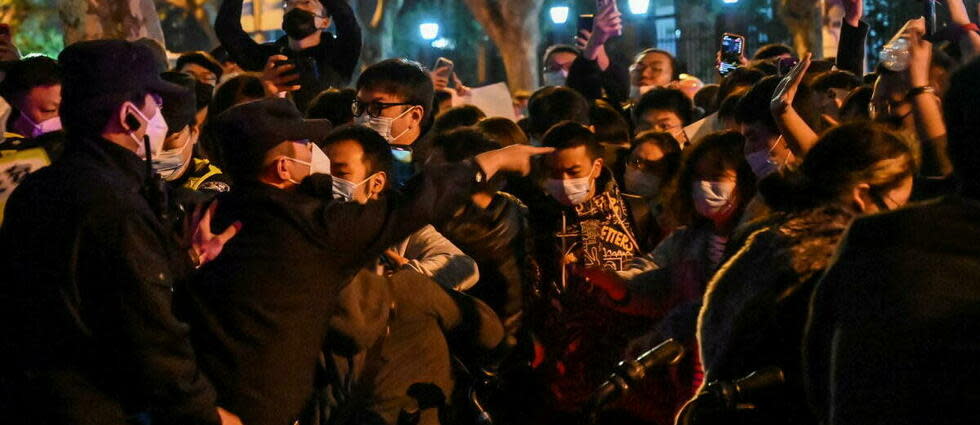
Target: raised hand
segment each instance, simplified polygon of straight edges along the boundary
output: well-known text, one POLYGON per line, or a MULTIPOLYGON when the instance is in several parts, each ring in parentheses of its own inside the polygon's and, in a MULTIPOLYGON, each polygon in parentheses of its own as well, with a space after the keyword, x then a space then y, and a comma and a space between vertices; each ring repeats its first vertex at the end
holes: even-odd
POLYGON ((451 75, 451 66, 445 65, 433 70, 429 74, 431 79, 432 79, 435 90, 438 91, 444 89, 448 87, 451 75))
POLYGON ((792 107, 797 92, 812 61, 812 53, 808 53, 805 58, 794 67, 780 82, 775 91, 774 96, 770 104, 770 109, 773 114, 777 116, 784 114, 792 107))
POLYGON ((597 14, 594 19, 589 41, 596 45, 604 45, 610 39, 622 32, 622 14, 614 8, 610 7, 606 7, 597 14))
POLYGON ((842 0, 843 6, 845 10, 844 22, 852 27, 858 27, 863 16, 864 10, 864 0, 842 0))
POLYGON ((262 73, 262 79, 267 89, 272 94, 276 95, 298 90, 302 87, 294 83, 300 78, 297 73, 293 72, 295 69, 295 65, 289 64, 280 65, 279 62, 289 60, 285 55, 273 55, 268 58, 262 73))

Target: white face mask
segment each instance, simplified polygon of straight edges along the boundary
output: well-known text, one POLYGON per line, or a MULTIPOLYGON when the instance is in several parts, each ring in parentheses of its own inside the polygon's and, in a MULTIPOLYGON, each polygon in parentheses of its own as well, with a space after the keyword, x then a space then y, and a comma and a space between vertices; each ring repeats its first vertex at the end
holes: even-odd
POLYGON ((733 211, 734 207, 733 197, 736 187, 736 183, 727 181, 721 182, 716 182, 701 180, 693 183, 692 193, 695 209, 700 216, 710 219, 724 218, 733 211))
POLYGON ((314 144, 312 147, 311 166, 311 174, 330 174, 331 166, 330 160, 318 146, 314 144))
POLYGON ((333 191, 335 198, 345 201, 345 202, 353 200, 354 194, 358 187, 371 180, 377 173, 375 173, 358 183, 354 183, 350 181, 337 177, 333 177, 333 191))
POLYGON ((394 118, 388 117, 373 117, 366 113, 357 118, 357 123, 365 126, 374 130, 384 137, 389 144, 394 142, 406 134, 411 128, 407 128, 398 135, 397 136, 391 135, 391 129, 393 122, 403 117, 416 107, 413 107, 408 109, 394 118))
POLYGON ((36 123, 28 117, 22 113, 13 127, 13 128, 17 130, 24 136, 28 138, 36 138, 44 134, 61 130, 62 128, 60 117, 54 117, 41 122, 42 123, 36 123))
POLYGON ((633 194, 648 198, 652 198, 659 194, 661 182, 660 177, 646 173, 634 167, 627 166, 624 176, 624 183, 626 191, 633 194))
POLYGON ((178 148, 162 151, 158 154, 153 156, 152 163, 154 170, 166 181, 172 181, 179 178, 185 166, 190 162, 192 155, 187 155, 187 151, 196 143, 196 136, 191 136, 185 141, 184 145, 178 148))
POLYGON ((643 95, 659 86, 654 85, 649 85, 637 86, 631 85, 630 90, 630 98, 636 100, 640 98, 643 95))
MULTIPOLYGON (((160 153, 169 129, 165 120, 159 108, 152 118, 147 118, 139 109, 134 106, 131 110, 138 115, 139 118, 146 122, 146 127, 145 137, 149 138, 151 153, 153 157, 160 153)), ((136 138, 134 133, 135 129, 130 129, 129 136, 138 144, 137 155, 145 159, 147 155, 144 142, 136 138)))
POLYGON ((300 184, 304 177, 314 174, 330 174, 330 163, 329 159, 322 151, 319 147, 311 142, 309 142, 311 145, 311 161, 309 162, 301 160, 292 157, 282 156, 287 160, 309 167, 310 173, 297 181, 291 177, 287 179, 290 182, 296 184, 300 184))
POLYGON ((563 204, 575 206, 580 204, 586 201, 593 184, 592 176, 581 177, 583 178, 571 179, 548 179, 545 183, 545 189, 551 197, 563 204))

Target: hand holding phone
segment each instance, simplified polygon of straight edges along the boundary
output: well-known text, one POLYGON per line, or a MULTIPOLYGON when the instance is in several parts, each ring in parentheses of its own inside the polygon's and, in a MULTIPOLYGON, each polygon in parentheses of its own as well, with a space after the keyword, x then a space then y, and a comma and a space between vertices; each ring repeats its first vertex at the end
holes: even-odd
POLYGON ((744 52, 745 44, 745 37, 741 35, 732 33, 726 33, 722 36, 718 71, 722 76, 726 76, 740 66, 744 52))
MULTIPOLYGON (((616 20, 621 16, 618 10, 617 1, 615 0, 596 0, 596 8, 597 14, 601 16, 606 15, 615 15, 616 20)), ((611 35, 615 36, 622 36, 622 27, 620 23, 617 30, 611 35)))

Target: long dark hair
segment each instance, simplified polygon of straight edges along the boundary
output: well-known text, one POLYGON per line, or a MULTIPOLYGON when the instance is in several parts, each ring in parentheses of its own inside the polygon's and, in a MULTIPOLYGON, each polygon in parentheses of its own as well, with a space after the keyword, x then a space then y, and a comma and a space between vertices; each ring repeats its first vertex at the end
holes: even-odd
POLYGON ((918 152, 914 144, 899 134, 880 124, 868 122, 854 122, 837 127, 825 133, 808 153, 800 167, 770 179, 765 179, 760 185, 760 192, 769 206, 778 211, 796 211, 846 202, 848 192, 857 184, 863 182, 870 185, 872 193, 881 194, 895 187, 908 177, 916 174, 918 167, 918 152))
POLYGON ((713 165, 719 167, 731 168, 736 170, 736 189, 739 205, 735 213, 738 217, 742 212, 746 204, 754 197, 756 190, 756 181, 755 176, 744 157, 744 147, 745 139, 740 133, 733 131, 724 131, 710 134, 706 136, 698 143, 685 152, 679 174, 673 185, 668 197, 670 209, 678 224, 685 225, 699 225, 704 223, 706 219, 698 214, 694 208, 692 187, 695 179, 697 162, 705 158, 709 158, 715 161, 713 165))

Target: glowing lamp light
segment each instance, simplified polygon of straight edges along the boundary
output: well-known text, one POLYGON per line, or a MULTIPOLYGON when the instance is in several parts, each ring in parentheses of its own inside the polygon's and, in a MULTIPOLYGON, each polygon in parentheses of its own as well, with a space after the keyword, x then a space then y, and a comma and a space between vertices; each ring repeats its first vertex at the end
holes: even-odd
POLYGON ((650 4, 650 0, 629 0, 628 4, 630 12, 634 15, 644 15, 648 13, 650 4))
POLYGON ((420 35, 425 40, 433 40, 437 38, 439 33, 439 24, 429 22, 431 23, 424 23, 419 25, 420 35))
POLYGON ((570 12, 570 8, 566 6, 556 6, 549 9, 551 19, 554 24, 563 24, 567 22, 570 12))
POLYGON ((453 44, 450 39, 443 38, 439 38, 431 42, 431 47, 439 49, 446 49, 450 48, 453 44))
POLYGON ((723 3, 728 4, 734 4, 738 3, 739 0, 723 0, 723 3))

